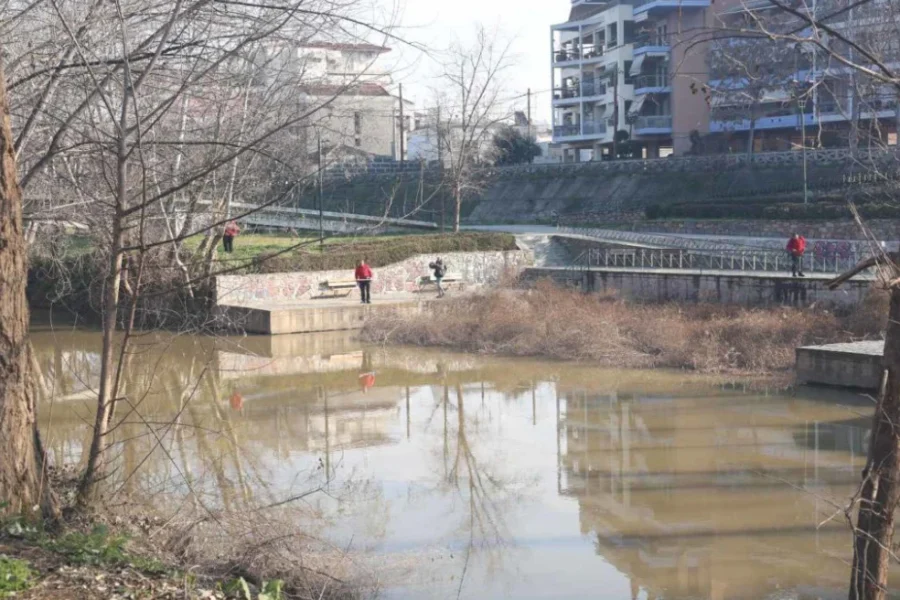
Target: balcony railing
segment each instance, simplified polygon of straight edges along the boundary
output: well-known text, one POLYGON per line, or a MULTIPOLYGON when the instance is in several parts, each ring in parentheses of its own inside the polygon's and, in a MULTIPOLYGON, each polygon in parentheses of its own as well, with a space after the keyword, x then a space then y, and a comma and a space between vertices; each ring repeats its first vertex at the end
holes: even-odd
POLYGON ((552 52, 553 63, 559 63, 580 60, 586 60, 603 56, 604 50, 603 44, 597 46, 591 45, 586 45, 582 47, 559 49, 552 52))
POLYGON ((633 45, 634 49, 634 55, 649 52, 669 52, 669 43, 667 39, 654 36, 639 36, 634 39, 633 45))
POLYGON ((581 131, 581 127, 580 124, 565 124, 553 126, 553 137, 568 137, 580 135, 581 131))
POLYGON ((662 88, 669 87, 668 77, 661 74, 649 74, 645 75, 640 75, 634 79, 634 89, 636 90, 647 88, 662 88))
POLYGON ((672 115, 654 115, 652 116, 639 116, 635 122, 635 130, 639 131, 646 129, 672 129, 672 115))
POLYGON ((698 8, 708 7, 710 4, 710 0, 638 0, 634 5, 633 10, 635 14, 649 9, 645 5, 656 3, 659 9, 675 10, 679 9, 698 8))
POLYGON ((572 86, 566 86, 559 88, 555 88, 553 91, 553 96, 554 100, 558 100, 576 98, 579 96, 579 88, 576 84, 572 86))
POLYGON ((607 86, 605 81, 586 81, 582 83, 582 96, 586 97, 606 95, 607 90, 607 86))
POLYGON ((572 49, 560 49, 553 52, 553 61, 557 63, 571 61, 580 59, 582 56, 580 50, 572 49))
POLYGON ((583 133, 586 135, 601 135, 606 134, 607 130, 607 125, 605 121, 585 121, 583 124, 583 133))

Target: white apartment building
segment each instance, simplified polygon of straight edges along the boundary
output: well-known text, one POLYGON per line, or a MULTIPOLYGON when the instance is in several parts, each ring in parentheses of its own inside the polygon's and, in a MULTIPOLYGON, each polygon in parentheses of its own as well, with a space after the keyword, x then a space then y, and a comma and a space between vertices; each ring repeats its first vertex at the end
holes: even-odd
POLYGON ((679 37, 672 32, 705 27, 710 0, 573 0, 568 21, 551 26, 551 80, 553 91, 553 142, 563 146, 564 161, 607 159, 612 156, 615 131, 627 131, 630 141, 638 142, 643 156, 654 157, 685 150, 688 145, 687 132, 694 129, 708 131, 708 113, 703 98, 692 93, 693 86, 705 82, 705 50, 692 51, 689 45, 676 46, 679 37), (680 77, 673 69, 673 64, 690 73, 690 77, 680 77))

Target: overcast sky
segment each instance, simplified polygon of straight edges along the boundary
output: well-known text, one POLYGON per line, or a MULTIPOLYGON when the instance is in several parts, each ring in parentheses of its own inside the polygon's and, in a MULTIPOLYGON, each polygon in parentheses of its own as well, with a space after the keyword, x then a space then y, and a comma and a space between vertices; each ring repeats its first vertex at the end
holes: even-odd
MULTIPOLYGON (((506 74, 510 97, 525 93, 528 88, 532 89, 532 115, 535 120, 550 121, 550 72, 549 25, 567 20, 570 4, 567 0, 399 0, 402 4, 397 7, 399 28, 395 31, 400 37, 436 50, 444 49, 458 37, 463 41, 470 39, 477 24, 482 22, 489 31, 497 27, 507 39, 511 39, 515 64, 506 74)), ((434 103, 430 89, 441 84, 435 75, 440 71, 433 59, 394 40, 387 43, 394 50, 386 57, 394 70, 394 80, 403 82, 405 97, 411 97, 419 108, 434 103)), ((526 103, 523 97, 521 104, 520 109, 525 110, 526 103)), ((390 7, 392 0, 382 0, 390 7)))

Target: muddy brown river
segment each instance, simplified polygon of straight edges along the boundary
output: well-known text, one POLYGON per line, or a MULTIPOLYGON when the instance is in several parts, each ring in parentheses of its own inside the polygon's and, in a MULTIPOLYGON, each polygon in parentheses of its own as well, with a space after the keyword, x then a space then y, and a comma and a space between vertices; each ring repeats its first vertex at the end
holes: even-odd
MULTIPOLYGON (((857 394, 811 389, 787 394, 769 393, 679 372, 602 370, 589 366, 530 360, 497 359, 408 348, 365 347, 346 334, 215 339, 151 334, 141 337, 126 366, 127 423, 119 429, 112 489, 146 497, 185 498, 223 509, 251 507, 320 486, 323 491, 304 499, 318 514, 315 534, 352 554, 378 574, 382 598, 808 599, 846 597, 851 535, 837 508, 853 491, 863 466, 871 401, 857 394)), ((100 343, 98 333, 42 328, 33 337, 42 378, 40 417, 48 450, 58 463, 80 464, 89 438, 100 343)))

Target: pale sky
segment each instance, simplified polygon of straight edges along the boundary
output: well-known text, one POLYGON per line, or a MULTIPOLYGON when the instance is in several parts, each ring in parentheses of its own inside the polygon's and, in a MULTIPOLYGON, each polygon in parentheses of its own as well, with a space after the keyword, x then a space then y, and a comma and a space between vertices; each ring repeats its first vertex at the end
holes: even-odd
MULTIPOLYGON (((477 24, 482 23, 489 31, 498 28, 506 39, 512 40, 512 53, 515 59, 514 65, 506 72, 510 98, 522 94, 530 87, 532 91, 532 116, 535 121, 550 121, 550 64, 549 25, 566 21, 571 3, 566 0, 396 0, 399 26, 395 31, 398 36, 438 51, 447 47, 457 38, 464 42, 472 36, 477 24)), ((386 43, 394 50, 384 57, 392 67, 395 80, 403 83, 405 97, 411 97, 418 109, 433 104, 434 95, 429 90, 441 84, 436 75, 440 69, 432 58, 393 40, 386 43)), ((526 99, 516 100, 516 108, 525 111, 526 99)), ((393 0, 381 0, 390 8, 393 0)))

